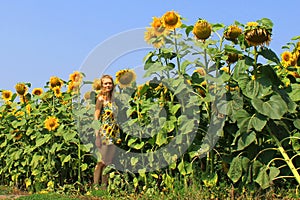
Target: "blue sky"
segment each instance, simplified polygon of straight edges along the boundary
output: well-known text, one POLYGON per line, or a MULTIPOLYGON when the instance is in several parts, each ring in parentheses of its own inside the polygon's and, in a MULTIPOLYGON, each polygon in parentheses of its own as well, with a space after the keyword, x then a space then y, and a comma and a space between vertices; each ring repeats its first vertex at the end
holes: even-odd
MULTIPOLYGON (((0 0, 0 72, 1 76, 0 83, 0 89, 7 89, 14 90, 14 85, 18 82, 32 82, 32 88, 44 86, 51 76, 57 76, 68 81, 69 74, 76 70, 80 70, 96 49, 107 42, 112 40, 117 36, 132 30, 144 28, 151 22, 153 16, 162 16, 166 11, 173 10, 188 20, 183 22, 188 25, 193 25, 199 17, 214 23, 223 23, 228 26, 236 20, 244 24, 250 21, 255 21, 264 17, 271 19, 274 23, 272 40, 269 46, 279 54, 282 52, 281 47, 289 42, 291 38, 300 34, 299 18, 298 9, 300 4, 298 0, 292 0, 284 2, 267 0, 237 1, 223 1, 215 0, 211 1, 191 0, 153 0, 149 1, 139 0, 120 1, 112 0, 107 1, 99 0, 51 0, 46 1, 34 0, 0 0)), ((122 68, 129 68, 141 65, 143 57, 147 52, 147 48, 133 55, 127 54, 126 64, 117 59, 110 62, 110 68, 116 70, 122 68)), ((99 58, 96 68, 92 74, 97 78, 107 65, 100 62, 104 59, 111 49, 106 49, 99 58)), ((114 47, 113 53, 116 53, 118 49, 128 45, 124 43, 114 47)), ((119 60, 126 56, 122 54, 119 60)))

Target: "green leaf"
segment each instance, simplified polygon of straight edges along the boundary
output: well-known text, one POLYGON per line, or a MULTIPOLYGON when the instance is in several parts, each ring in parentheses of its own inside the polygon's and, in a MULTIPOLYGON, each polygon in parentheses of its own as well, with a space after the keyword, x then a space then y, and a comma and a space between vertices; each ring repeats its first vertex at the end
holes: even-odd
POLYGON ((144 146, 144 142, 140 142, 142 143, 135 144, 131 146, 129 147, 131 147, 138 150, 142 148, 144 146))
POLYGON ((291 88, 292 88, 291 92, 288 93, 292 101, 297 102, 295 101, 300 101, 300 85, 296 83, 292 84, 291 83, 291 88))
POLYGON ((62 162, 62 166, 64 166, 65 163, 70 161, 71 159, 71 155, 67 155, 66 158, 65 156, 62 162))
POLYGON ((258 112, 273 119, 281 119, 282 116, 287 112, 288 108, 284 100, 278 95, 273 95, 269 100, 265 102, 257 98, 253 98, 251 101, 251 102, 253 106, 257 111, 258 112))
POLYGON ((255 182, 256 182, 260 185, 262 189, 265 189, 269 187, 270 185, 270 180, 265 167, 261 168, 259 172, 257 178, 256 176, 255 182))
POLYGON ((180 163, 179 163, 177 167, 181 175, 185 176, 187 173, 184 166, 184 163, 183 158, 180 163))
POLYGON ((261 55, 265 58, 274 62, 277 64, 280 64, 280 62, 279 58, 278 58, 276 53, 270 49, 266 48, 264 48, 258 53, 261 55))
POLYGON ((241 150, 245 149, 247 147, 256 140, 256 135, 254 131, 253 130, 250 134, 248 133, 243 133, 239 139, 238 141, 237 148, 238 151, 241 150))
POLYGON ((227 174, 230 179, 235 183, 241 178, 242 174, 242 166, 241 161, 242 161, 240 157, 237 157, 233 158, 232 162, 231 162, 229 170, 227 174))
POLYGON ((167 143, 167 138, 165 133, 161 131, 156 135, 156 142, 155 142, 158 146, 162 146, 162 145, 167 143))
POLYGON ((36 145, 34 146, 39 147, 43 145, 48 142, 51 138, 51 134, 45 134, 43 138, 38 138, 36 141, 36 145))
POLYGON ((293 123, 296 128, 300 130, 300 119, 296 119, 293 123))
POLYGON ((217 173, 209 174, 211 173, 204 173, 201 177, 201 178, 203 182, 206 187, 212 187, 216 186, 216 185, 218 181, 218 177, 217 173))
POLYGON ((277 167, 271 166, 269 169, 269 177, 271 181, 275 179, 280 173, 280 171, 277 167))

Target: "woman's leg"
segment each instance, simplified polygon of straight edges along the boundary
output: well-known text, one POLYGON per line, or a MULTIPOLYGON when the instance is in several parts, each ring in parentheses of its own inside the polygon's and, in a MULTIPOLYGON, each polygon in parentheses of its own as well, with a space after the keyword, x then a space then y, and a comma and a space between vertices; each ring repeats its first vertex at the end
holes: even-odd
MULTIPOLYGON (((104 145, 106 146, 106 150, 104 156, 105 154, 103 161, 104 159, 104 164, 102 174, 106 166, 112 163, 115 152, 115 145, 113 144, 110 145, 104 145)), ((105 185, 103 186, 107 186, 108 184, 108 174, 104 175, 102 175, 102 181, 101 183, 105 185)))

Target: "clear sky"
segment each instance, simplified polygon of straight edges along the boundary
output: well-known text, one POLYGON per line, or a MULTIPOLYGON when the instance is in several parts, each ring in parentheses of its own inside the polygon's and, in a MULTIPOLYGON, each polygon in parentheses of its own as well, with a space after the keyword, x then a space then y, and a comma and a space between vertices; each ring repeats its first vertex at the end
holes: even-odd
MULTIPOLYGON (((121 43, 112 49, 105 49, 105 42, 110 41, 117 42, 116 37, 129 31, 144 28, 150 24, 153 16, 161 16, 167 11, 174 10, 188 20, 183 22, 188 25, 193 25, 199 17, 213 23, 223 23, 228 26, 236 20, 244 24, 250 21, 255 21, 264 17, 272 20, 274 24, 272 40, 269 47, 279 54, 282 52, 281 47, 290 41, 292 37, 300 35, 299 12, 300 0, 294 0, 283 1, 259 0, 244 1, 240 0, 227 1, 213 0, 209 1, 199 0, 153 0, 149 1, 141 0, 66 0, 0 0, 0 75, 0 89, 9 89, 14 91, 14 85, 18 82, 32 82, 32 88, 44 86, 51 76, 56 76, 68 81, 69 74, 74 71, 82 69, 99 45, 103 50, 97 62, 96 69, 92 74, 97 78, 103 71, 109 61, 101 62, 102 58, 108 57, 110 53, 119 54, 120 58, 124 57, 128 43, 121 43), (125 46, 124 53, 117 51, 125 46)), ((117 70, 123 68, 133 68, 142 64, 142 60, 147 51, 143 51, 130 56, 126 64, 117 61, 115 56, 110 62, 110 68, 117 70)))

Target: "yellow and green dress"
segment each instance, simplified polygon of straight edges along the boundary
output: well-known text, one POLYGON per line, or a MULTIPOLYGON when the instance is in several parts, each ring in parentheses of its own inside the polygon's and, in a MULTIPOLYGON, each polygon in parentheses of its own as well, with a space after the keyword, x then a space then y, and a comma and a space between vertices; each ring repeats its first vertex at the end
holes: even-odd
POLYGON ((103 106, 101 110, 100 117, 99 119, 101 123, 100 131, 100 135, 101 139, 103 145, 108 145, 112 144, 116 141, 120 131, 115 119, 114 120, 113 110, 113 106, 111 102, 106 102, 103 106))

